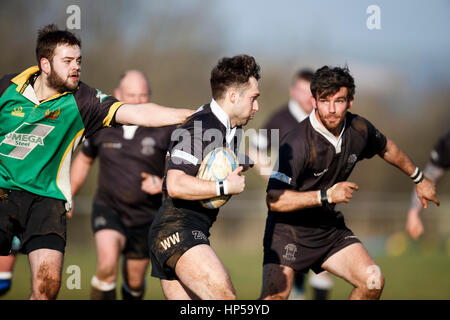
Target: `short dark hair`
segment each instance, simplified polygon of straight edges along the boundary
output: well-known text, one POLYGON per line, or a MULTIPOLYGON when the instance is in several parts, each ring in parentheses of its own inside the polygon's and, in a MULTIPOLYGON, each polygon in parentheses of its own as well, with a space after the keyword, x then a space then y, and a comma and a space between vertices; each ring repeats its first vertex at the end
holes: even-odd
POLYGON ((39 68, 40 68, 40 59, 45 58, 52 61, 54 55, 54 51, 58 44, 66 44, 72 46, 78 45, 81 49, 81 40, 75 35, 72 32, 64 30, 59 30, 55 24, 50 24, 45 26, 38 30, 38 34, 36 46, 36 56, 39 68))
POLYGON ((252 56, 244 55, 239 55, 231 58, 225 57, 221 59, 211 72, 210 84, 211 84, 212 95, 214 99, 221 99, 225 91, 231 86, 239 87, 247 84, 250 78, 253 77, 258 81, 260 78, 260 67, 252 56))
POLYGON ((303 69, 299 69, 295 74, 292 79, 292 85, 294 85, 297 81, 302 80, 309 82, 311 82, 314 72, 312 69, 306 68, 301 68, 303 69))
POLYGON ((316 99, 333 95, 339 91, 341 87, 346 87, 348 90, 347 99, 352 100, 355 93, 355 86, 353 77, 350 74, 349 70, 347 66, 341 67, 335 67, 323 66, 314 73, 311 83, 310 87, 312 95, 316 99))

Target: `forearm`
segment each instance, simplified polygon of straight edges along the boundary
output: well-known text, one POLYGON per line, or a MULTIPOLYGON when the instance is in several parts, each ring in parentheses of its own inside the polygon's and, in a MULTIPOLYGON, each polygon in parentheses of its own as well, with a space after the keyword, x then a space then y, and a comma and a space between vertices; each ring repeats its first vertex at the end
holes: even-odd
POLYGON ((277 190, 271 189, 267 194, 266 201, 268 206, 271 211, 286 212, 294 211, 302 209, 321 206, 322 204, 320 200, 319 191, 312 191, 302 192, 291 190, 277 190))
POLYGON ((126 125, 135 125, 149 127, 159 127, 179 124, 185 121, 194 111, 189 109, 175 108, 164 107, 153 103, 147 103, 143 104, 138 104, 134 105, 130 104, 124 104, 116 111, 116 122, 126 125))
POLYGON ((398 168, 410 177, 414 173, 416 166, 409 157, 408 157, 406 153, 401 150, 392 140, 388 139, 385 149, 380 155, 385 161, 398 168))
POLYGON ((212 181, 208 181, 197 178, 184 173, 178 170, 169 170, 167 176, 167 181, 166 181, 168 193, 170 197, 175 198, 187 200, 200 200, 212 198, 217 196, 216 186, 216 182, 212 181))
POLYGON ((76 195, 83 184, 87 176, 91 166, 94 159, 90 158, 85 155, 80 151, 76 158, 74 160, 72 164, 70 175, 71 184, 72 196, 76 195))

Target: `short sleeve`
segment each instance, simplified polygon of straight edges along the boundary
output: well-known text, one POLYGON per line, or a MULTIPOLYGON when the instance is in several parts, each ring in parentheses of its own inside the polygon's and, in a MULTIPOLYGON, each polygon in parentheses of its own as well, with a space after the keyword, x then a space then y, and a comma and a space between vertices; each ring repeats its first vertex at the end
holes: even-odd
POLYGON ((93 158, 97 157, 98 152, 98 148, 96 144, 95 145, 95 141, 94 137, 90 137, 83 142, 82 151, 85 155, 91 158, 93 158))
POLYGON ((450 168, 450 130, 449 132, 438 140, 433 149, 430 156, 430 161, 436 166, 446 169, 450 168))
POLYGON ((368 159, 373 157, 374 155, 378 154, 383 151, 386 146, 387 138, 372 124, 366 119, 362 118, 366 124, 367 128, 367 134, 366 145, 363 153, 363 157, 368 159))
POLYGON ((104 94, 99 90, 91 88, 83 83, 80 83, 80 87, 78 91, 74 93, 75 99, 85 127, 85 136, 88 137, 92 135, 103 127, 107 127, 116 126, 115 115, 118 109, 124 103, 111 96, 104 94))
POLYGON ((308 155, 305 143, 301 143, 304 139, 289 139, 289 136, 296 136, 294 135, 289 135, 282 145, 279 150, 279 157, 270 177, 269 182, 267 187, 267 191, 274 189, 291 189, 293 190, 298 188, 297 183, 298 178, 302 173, 305 166, 308 155))

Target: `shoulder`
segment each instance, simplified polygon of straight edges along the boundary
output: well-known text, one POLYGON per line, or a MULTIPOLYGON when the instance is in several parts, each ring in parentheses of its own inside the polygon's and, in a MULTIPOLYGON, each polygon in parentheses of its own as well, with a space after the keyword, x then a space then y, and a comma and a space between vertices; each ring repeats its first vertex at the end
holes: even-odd
POLYGON ((0 78, 0 97, 6 89, 10 86, 11 86, 12 82, 11 81, 14 77, 18 75, 18 73, 14 74, 9 74, 4 76, 0 78))
POLYGON ((190 130, 198 126, 199 121, 201 124, 201 129, 203 130, 211 128, 217 128, 217 124, 218 120, 213 114, 208 104, 201 107, 182 124, 179 128, 190 130))
POLYGON ((349 128, 353 129, 353 133, 354 132, 365 137, 367 136, 370 128, 374 126, 365 118, 359 115, 348 112, 346 118, 347 124, 345 125, 349 128))
POLYGON ((312 141, 311 139, 312 131, 313 129, 309 120, 303 121, 299 123, 290 131, 284 136, 281 142, 281 146, 287 145, 291 148, 296 150, 301 153, 302 152, 306 152, 309 148, 308 144, 312 141))
POLYGON ((265 126, 266 128, 270 128, 274 126, 279 126, 280 122, 289 118, 291 115, 289 111, 288 106, 289 105, 285 104, 284 105, 274 112, 271 115, 268 119, 265 126))

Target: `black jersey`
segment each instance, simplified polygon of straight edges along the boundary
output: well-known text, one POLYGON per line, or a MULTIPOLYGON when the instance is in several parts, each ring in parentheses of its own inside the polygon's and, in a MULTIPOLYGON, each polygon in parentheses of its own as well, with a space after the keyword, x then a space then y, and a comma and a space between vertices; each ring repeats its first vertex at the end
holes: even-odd
POLYGON ((450 168, 450 132, 449 130, 446 134, 439 139, 430 155, 430 161, 436 166, 446 169, 450 168))
MULTIPOLYGON (((310 116, 299 124, 282 140, 279 152, 279 161, 270 178, 267 190, 276 189, 286 189, 306 192, 316 190, 327 189, 339 182, 346 181, 355 166, 356 162, 366 158, 370 158, 382 151, 386 145, 386 137, 382 134, 367 120, 357 115, 347 112, 344 126, 338 143, 334 145, 322 134, 324 127, 319 124, 313 111, 310 116)), ((288 223, 293 223, 307 227, 327 227, 335 224, 337 218, 341 218, 334 209, 335 204, 325 204, 324 206, 304 209, 286 213, 269 211, 269 215, 274 214, 288 223)))
MULTIPOLYGON (((225 147, 229 148, 238 156, 238 146, 242 133, 241 129, 236 127, 231 129, 228 116, 218 104, 214 100, 209 104, 207 104, 198 109, 180 128, 176 129, 172 135, 172 140, 170 150, 170 158, 168 162, 167 170, 173 169, 180 170, 187 174, 195 177, 200 167, 202 160, 208 153, 216 148, 225 147)), ((219 209, 208 209, 203 207, 199 201, 195 201, 179 199, 172 199, 174 207, 182 208, 209 216, 211 223, 215 221, 219 209)), ((166 181, 164 179, 163 188, 163 192, 167 195, 166 181)))
POLYGON ((94 201, 95 204, 115 208, 120 214, 122 222, 127 226, 138 226, 151 222, 154 216, 161 205, 162 194, 151 195, 141 190, 141 172, 145 172, 162 178, 164 174, 166 156, 170 141, 170 136, 175 127, 171 126, 159 128, 128 126, 121 128, 108 128, 100 131, 89 139, 85 141, 82 152, 92 158, 99 157, 99 165, 98 188, 94 201))
POLYGON ((291 100, 288 104, 283 105, 278 111, 276 111, 260 129, 267 129, 267 134, 260 132, 257 143, 259 149, 263 150, 266 149, 270 149, 272 144, 272 130, 279 130, 278 135, 279 139, 278 143, 286 136, 288 132, 295 128, 297 124, 305 119, 308 115, 301 108, 298 104, 291 100))

